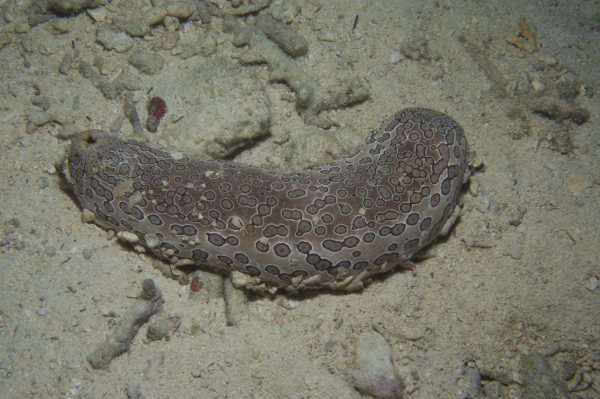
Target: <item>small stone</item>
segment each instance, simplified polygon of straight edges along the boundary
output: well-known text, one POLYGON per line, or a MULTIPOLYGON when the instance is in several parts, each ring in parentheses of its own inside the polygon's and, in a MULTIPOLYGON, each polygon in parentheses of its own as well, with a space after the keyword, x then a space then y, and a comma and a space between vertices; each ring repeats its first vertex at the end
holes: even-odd
POLYGON ((157 341, 162 339, 168 336, 170 332, 170 325, 169 321, 164 318, 159 318, 151 321, 148 326, 147 333, 147 337, 152 341, 157 341))
POLYGON ((293 57, 304 56, 308 50, 308 42, 301 34, 290 28, 290 26, 269 16, 263 15, 259 15, 256 19, 256 26, 264 32, 270 40, 274 42, 285 52, 293 57))
POLYGON ((196 369, 197 370, 192 370, 191 374, 193 378, 198 378, 202 377, 202 373, 201 371, 196 369))
POLYGON ((47 310, 46 309, 42 307, 43 308, 38 308, 36 312, 38 316, 45 316, 47 314, 47 310))
POLYGON ((513 211, 509 217, 508 222, 509 225, 514 226, 518 226, 521 224, 523 217, 526 213, 527 212, 527 208, 523 207, 519 207, 513 211))
POLYGON ((196 7, 193 2, 189 1, 171 1, 166 4, 166 10, 168 15, 174 17, 181 19, 185 19, 189 18, 196 9, 196 7))
POLYGON ((143 21, 139 20, 121 19, 123 20, 114 20, 112 25, 115 30, 122 31, 133 37, 142 37, 149 33, 151 27, 143 21))
POLYGON ((520 244, 513 243, 515 244, 512 245, 508 248, 507 249, 504 254, 515 260, 519 260, 522 258, 523 254, 523 249, 520 244))
POLYGON ((391 63, 397 63, 404 59, 404 57, 401 52, 397 51, 394 51, 390 54, 390 58, 389 59, 391 63))
POLYGON ((59 66, 59 72, 64 75, 68 74, 74 61, 74 59, 73 55, 70 51, 66 51, 61 62, 59 66))
POLYGON ((489 381, 483 386, 482 393, 483 391, 483 396, 488 399, 499 399, 502 391, 501 384, 497 381, 489 381))
POLYGON ((156 234, 146 234, 144 237, 144 241, 146 242, 146 246, 150 247, 148 248, 153 248, 157 247, 160 243, 160 240, 156 234))
POLYGON ((156 25, 162 22, 167 15, 167 11, 163 8, 152 8, 145 14, 144 19, 145 23, 150 26, 156 25))
POLYGON ((139 384, 133 384, 129 383, 127 389, 127 398, 130 399, 144 399, 144 396, 140 388, 139 384))
POLYGON ((527 212, 527 208, 523 207, 520 206, 512 212, 508 219, 508 224, 512 226, 516 226, 520 225, 523 220, 523 215, 524 217, 527 212))
POLYGON ((531 82, 531 87, 532 85, 533 90, 538 92, 544 89, 545 86, 544 85, 541 81, 537 80, 535 80, 531 82))
POLYGON ((159 317, 151 320, 148 326, 147 332, 147 336, 149 340, 155 341, 167 338, 171 335, 172 332, 176 331, 179 327, 181 323, 181 319, 176 316, 171 317, 159 317))
POLYGON ((175 17, 168 15, 167 15, 163 21, 164 26, 168 32, 175 32, 179 30, 180 30, 181 24, 179 19, 175 17))
POLYGON ((31 101, 32 104, 37 106, 41 108, 44 111, 48 111, 51 107, 51 102, 49 98, 45 96, 39 95, 34 97, 31 101))
POLYGON ((15 23, 14 28, 15 33, 27 33, 30 29, 31 28, 29 24, 27 22, 23 21, 18 21, 20 22, 15 23))
POLYGON ((127 76, 126 78, 121 80, 121 82, 128 91, 135 91, 142 90, 144 87, 144 83, 142 79, 138 76, 127 76))
POLYGON ((71 30, 71 20, 66 18, 55 18, 50 20, 47 26, 47 30, 51 33, 56 35, 68 32, 71 30))
POLYGON ((165 59, 161 55, 153 53, 141 51, 136 51, 128 58, 128 62, 135 67, 141 72, 149 75, 153 75, 159 73, 162 69, 164 65, 165 59))
POLYGON ((65 15, 69 15, 76 14, 85 10, 91 8, 97 7, 105 4, 106 0, 49 0, 47 3, 47 8, 52 11, 58 14, 65 15))
POLYGON ((52 176, 56 174, 57 172, 56 167, 53 165, 48 165, 45 170, 46 172, 47 173, 52 176))
POLYGON ((83 258, 87 260, 91 259, 94 253, 94 250, 89 248, 85 248, 84 250, 83 248, 82 254, 83 258))
POLYGON ((91 9, 86 10, 86 14, 93 20, 96 22, 101 22, 105 20, 107 15, 106 9, 103 7, 99 8, 91 9))
POLYGON ((44 251, 44 252, 47 256, 52 257, 56 254, 56 248, 52 246, 47 246, 44 251))
POLYGON ((549 67, 553 67, 557 65, 558 64, 558 60, 554 57, 549 55, 542 55, 539 57, 539 61, 545 65, 549 67))
POLYGON ((96 41, 102 45, 106 50, 114 50, 119 53, 123 53, 129 50, 133 46, 134 40, 128 35, 124 32, 116 32, 110 29, 103 29, 97 34, 96 41))
POLYGON ((46 124, 47 123, 52 120, 52 118, 48 112, 36 110, 32 110, 27 114, 27 118, 29 122, 37 126, 41 126, 46 124))
POLYGON ((425 336, 426 332, 426 328, 422 326, 408 326, 398 333, 406 340, 414 341, 422 339, 425 336))
POLYGON ((270 7, 271 13, 273 17, 287 24, 291 24, 294 20, 300 13, 300 9, 295 0, 285 0, 280 3, 273 3, 270 7))
POLYGON ((594 291, 598 289, 599 287, 599 281, 597 277, 595 276, 591 276, 585 286, 585 288, 591 291, 594 291))
POLYGON ((137 243, 139 240, 138 236, 134 233, 127 231, 119 231, 116 235, 119 240, 130 243, 137 243))
POLYGON ((95 218, 95 214, 91 211, 87 209, 83 209, 80 216, 80 219, 82 223, 88 223, 92 222, 95 218))
POLYGON ((475 364, 468 364, 464 366, 462 374, 464 383, 463 388, 463 396, 466 398, 479 398, 481 391, 481 375, 479 370, 475 364))
POLYGON ((591 186, 592 184, 591 180, 585 177, 578 177, 570 179, 567 185, 568 190, 572 193, 578 193, 583 191, 591 186))
POLYGON ((164 40, 162 43, 162 48, 165 50, 170 50, 176 47, 177 44, 179 40, 179 36, 178 32, 167 32, 165 35, 164 40))
POLYGON ((300 305, 300 302, 290 299, 284 296, 280 296, 279 298, 278 296, 277 304, 282 307, 288 310, 292 310, 296 308, 300 305))
POLYGON ((404 387, 403 383, 397 375, 392 360, 392 350, 390 346, 383 336, 373 331, 361 333, 356 342, 356 352, 354 365, 351 374, 354 386, 361 392, 372 396, 379 399, 393 399, 402 398, 404 387))

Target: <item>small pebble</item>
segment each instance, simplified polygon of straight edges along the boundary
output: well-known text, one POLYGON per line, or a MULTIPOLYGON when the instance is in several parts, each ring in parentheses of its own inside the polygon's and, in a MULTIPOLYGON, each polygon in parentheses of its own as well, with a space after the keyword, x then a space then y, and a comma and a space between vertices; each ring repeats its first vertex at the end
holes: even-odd
POLYGON ((39 107, 44 111, 48 111, 51 107, 51 103, 49 98, 45 96, 38 95, 31 100, 31 103, 39 107))
POLYGON ((52 118, 47 112, 38 110, 31 110, 27 115, 27 120, 31 123, 37 126, 41 126, 49 122, 52 118))
POLYGON ((300 7, 297 5, 295 0, 285 0, 282 2, 276 2, 272 4, 269 8, 273 17, 287 24, 291 24, 294 20, 300 13, 300 7))
POLYGON ((483 394, 484 397, 488 399, 500 399, 502 390, 501 385, 498 381, 489 381, 484 385, 482 390, 483 394))
POLYGON ((469 398, 475 399, 480 397, 481 389, 481 375, 476 365, 472 364, 467 364, 469 365, 465 365, 462 371, 463 379, 464 383, 463 390, 464 397, 469 398))
POLYGON ((15 33, 27 33, 30 29, 31 28, 29 24, 27 22, 23 21, 19 21, 14 25, 14 29, 15 33))
POLYGON ((597 277, 593 276, 591 277, 590 277, 586 285, 585 284, 585 288, 591 291, 594 291, 598 289, 599 287, 599 281, 597 277))
POLYGON ((198 378, 202 377, 202 374, 200 370, 199 369, 195 369, 193 370, 192 370, 191 374, 193 378, 198 378))
POLYGON ((44 252, 47 256, 51 257, 55 255, 57 250, 56 249, 56 248, 50 245, 45 248, 44 252))
POLYGON ((49 187, 50 183, 47 177, 40 177, 38 180, 38 187, 43 190, 49 187))
POLYGON ((404 59, 404 57, 401 52, 397 51, 394 51, 390 54, 390 58, 389 59, 391 63, 397 63, 404 59))
POLYGON ((568 191, 572 193, 577 193, 581 192, 585 190, 593 185, 593 183, 589 178, 585 177, 575 177, 577 178, 573 178, 569 179, 567 186, 568 191))
POLYGON ((426 332, 426 328, 422 326, 408 326, 404 328, 399 333, 405 340, 416 341, 421 339, 425 336, 426 332))
POLYGON ((53 165, 48 165, 45 169, 46 173, 48 173, 50 175, 55 175, 57 172, 56 167, 53 165))
POLYGON ((153 341, 157 341, 162 339, 166 337, 170 334, 171 330, 171 323, 166 319, 161 317, 161 318, 154 319, 149 323, 147 331, 147 336, 149 340, 153 341))
POLYGON ((45 316, 47 314, 47 310, 46 309, 42 307, 43 308, 38 308, 36 312, 38 316, 45 316))
POLYGON ((106 8, 102 7, 91 9, 86 10, 86 14, 93 20, 96 22, 101 22, 105 20, 107 15, 107 13, 106 8))
POLYGON ((146 12, 146 13, 144 17, 145 23, 149 25, 150 26, 158 24, 163 21, 163 20, 167 15, 167 11, 163 8, 153 8, 146 12))
POLYGON ((175 17, 168 15, 167 15, 162 22, 167 32, 175 32, 181 28, 181 24, 179 19, 175 17))
POLYGON ((523 207, 519 207, 513 211, 509 217, 508 222, 509 225, 514 226, 518 226, 522 223, 523 218, 527 211, 527 208, 523 207))
POLYGON ((91 259, 94 253, 94 250, 89 248, 84 248, 82 252, 83 258, 87 260, 91 259))
POLYGON ((183 1, 170 1, 166 3, 166 9, 168 16, 175 17, 181 19, 186 19, 190 17, 196 9, 196 5, 191 1, 183 1))
POLYGON ((121 231, 116 234, 116 235, 119 240, 130 243, 137 243, 139 240, 138 236, 134 233, 127 231, 121 231))
POLYGON ((140 77, 136 76, 127 76, 127 77, 121 80, 121 81, 125 88, 129 91, 135 91, 140 90, 144 88, 144 84, 142 79, 140 77))
POLYGON ((519 245, 521 244, 515 244, 513 245, 512 245, 506 250, 504 254, 515 260, 519 260, 522 258, 523 254, 523 248, 519 245))
POLYGON ((118 19, 113 21, 113 27, 117 30, 122 30, 130 36, 135 37, 142 37, 146 35, 150 32, 150 28, 145 22, 141 20, 131 19, 118 19))
POLYGON ((149 75, 153 75, 159 73, 162 69, 164 65, 165 61, 164 57, 159 54, 141 51, 137 51, 130 55, 127 61, 141 72, 149 75))
POLYGON ((558 64, 558 60, 554 57, 549 55, 542 55, 538 58, 540 62, 547 66, 552 67, 556 66, 558 64))
POLYGON ((531 82, 531 87, 532 85, 533 90, 538 92, 544 89, 545 86, 544 85, 541 81, 537 80, 535 80, 531 82))
POLYGON ((139 384, 128 384, 127 391, 127 398, 130 399, 144 399, 144 395, 141 391, 139 384))
POLYGON ((72 26, 71 20, 67 18, 55 18, 50 20, 47 26, 47 30, 51 33, 55 35, 64 33, 70 31, 72 26))
POLYGON ((85 210, 82 210, 80 218, 82 223, 87 223, 92 222, 95 218, 95 216, 93 212, 87 209, 83 209, 85 210))
POLYGON ((101 0, 80 0, 76 1, 70 0, 50 0, 45 3, 46 8, 51 11, 57 14, 62 15, 69 16, 81 12, 90 8, 97 7, 105 3, 101 0))
POLYGON ((181 318, 178 316, 169 316, 167 317, 160 317, 156 318, 156 321, 151 321, 148 328, 148 338, 152 339, 149 334, 150 334, 150 325, 154 325, 154 323, 158 323, 153 328, 153 337, 158 339, 167 338, 171 335, 178 330, 181 324, 181 318))
POLYGON ((389 344, 384 337, 373 331, 368 331, 361 334, 358 338, 356 344, 355 361, 351 375, 352 375, 353 385, 361 392, 373 396, 374 398, 391 399, 402 398, 404 387, 403 383, 397 375, 392 360, 392 350, 389 344))
POLYGON ((129 50, 134 44, 134 40, 124 32, 116 32, 110 29, 104 29, 97 33, 96 41, 102 45, 106 50, 114 50, 119 53, 123 53, 129 50))

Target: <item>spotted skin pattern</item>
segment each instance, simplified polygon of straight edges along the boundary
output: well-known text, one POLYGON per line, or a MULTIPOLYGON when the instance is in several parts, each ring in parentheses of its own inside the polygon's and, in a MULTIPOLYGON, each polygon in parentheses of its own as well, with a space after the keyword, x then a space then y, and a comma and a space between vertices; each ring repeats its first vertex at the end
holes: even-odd
POLYGON ((324 287, 350 289, 361 288, 366 277, 384 272, 404 262, 436 237, 453 211, 462 185, 468 177, 468 146, 461 127, 450 117, 430 109, 412 108, 399 112, 370 132, 366 143, 358 147, 351 156, 303 171, 281 174, 233 162, 206 160, 153 148, 137 141, 125 141, 102 131, 92 130, 81 133, 73 139, 68 156, 68 179, 81 206, 93 213, 95 223, 104 228, 124 233, 130 242, 142 245, 157 256, 177 264, 210 264, 226 271, 240 271, 256 277, 258 281, 289 290, 324 287))

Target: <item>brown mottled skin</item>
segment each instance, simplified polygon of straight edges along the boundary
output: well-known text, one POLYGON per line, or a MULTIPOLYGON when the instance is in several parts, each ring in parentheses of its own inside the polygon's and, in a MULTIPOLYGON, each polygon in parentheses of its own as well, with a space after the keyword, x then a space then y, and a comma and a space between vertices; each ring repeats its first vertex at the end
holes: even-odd
POLYGON ((404 262, 436 237, 453 211, 462 185, 468 176, 468 146, 461 127, 450 117, 430 109, 412 108, 399 112, 370 133, 365 145, 359 146, 351 156, 303 171, 279 174, 233 162, 199 159, 152 148, 135 141, 125 141, 102 131, 92 130, 84 132, 73 139, 68 156, 69 181, 81 206, 94 214, 94 222, 104 228, 126 233, 129 241, 143 245, 157 256, 178 264, 210 264, 227 271, 240 271, 256 277, 260 281, 285 289, 328 287, 350 289, 360 288, 366 277, 386 271, 404 262))

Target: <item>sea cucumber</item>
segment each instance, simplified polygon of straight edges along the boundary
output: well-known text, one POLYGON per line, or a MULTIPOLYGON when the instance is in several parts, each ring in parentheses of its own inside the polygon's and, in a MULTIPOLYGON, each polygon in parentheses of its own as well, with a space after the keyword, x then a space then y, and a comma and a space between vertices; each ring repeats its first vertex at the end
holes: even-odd
POLYGON ((468 177, 469 150, 463 130, 450 116, 425 108, 409 108, 397 113, 369 133, 366 143, 356 148, 353 154, 327 164, 292 173, 279 173, 223 160, 202 160, 178 152, 152 148, 137 141, 126 141, 100 130, 85 131, 72 140, 68 156, 68 179, 82 208, 92 212, 95 224, 116 231, 118 236, 136 245, 142 245, 155 255, 176 264, 208 264, 225 271, 240 271, 255 277, 257 281, 288 290, 323 287, 349 289, 360 289, 370 276, 384 272, 404 263, 413 255, 434 240, 454 210, 462 186, 468 177))

